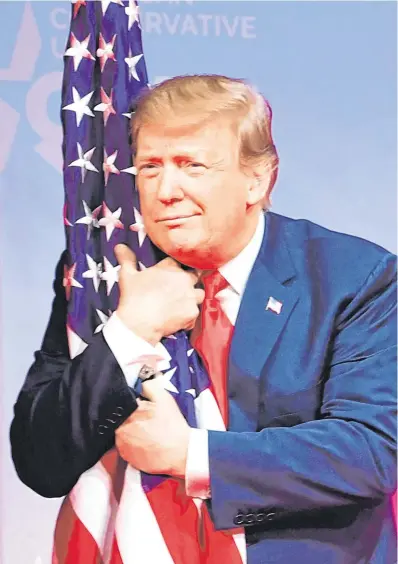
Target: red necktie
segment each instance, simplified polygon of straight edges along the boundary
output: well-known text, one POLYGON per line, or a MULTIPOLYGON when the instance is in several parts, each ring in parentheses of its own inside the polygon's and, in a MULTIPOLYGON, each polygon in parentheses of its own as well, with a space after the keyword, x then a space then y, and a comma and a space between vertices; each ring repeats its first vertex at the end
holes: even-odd
POLYGON ((213 391, 226 427, 228 415, 227 384, 226 380, 227 374, 227 366, 229 351, 233 330, 233 326, 221 308, 220 303, 215 296, 229 285, 225 279, 217 270, 202 277, 205 293, 205 298, 202 305, 198 329, 193 337, 193 345, 201 357, 207 369, 213 391))

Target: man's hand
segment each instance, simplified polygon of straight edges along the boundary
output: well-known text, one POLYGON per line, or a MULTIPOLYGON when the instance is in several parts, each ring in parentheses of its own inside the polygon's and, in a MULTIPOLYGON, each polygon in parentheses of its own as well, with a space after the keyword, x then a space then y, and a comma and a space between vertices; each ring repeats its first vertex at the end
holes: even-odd
POLYGON ((184 271, 178 263, 171 258, 167 258, 156 265, 141 272, 137 270, 135 254, 125 245, 120 244, 115 247, 115 255, 121 267, 119 277, 120 299, 116 313, 126 326, 136 334, 154 345, 162 338, 182 329, 192 329, 199 313, 198 305, 204 300, 204 291, 194 287, 198 280, 198 275, 193 272, 184 271))
POLYGON ((139 406, 127 420, 115 432, 115 443, 121 457, 136 469, 152 474, 165 474, 180 478, 185 478, 185 470, 190 428, 179 409, 173 397, 163 387, 160 378, 143 383, 143 395, 151 401, 139 401, 139 406))

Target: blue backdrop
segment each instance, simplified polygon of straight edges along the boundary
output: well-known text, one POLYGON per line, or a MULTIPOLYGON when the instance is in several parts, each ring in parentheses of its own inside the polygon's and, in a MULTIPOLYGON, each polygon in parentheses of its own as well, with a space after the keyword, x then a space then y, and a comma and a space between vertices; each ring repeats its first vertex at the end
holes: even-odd
MULTIPOLYGON (((281 159, 280 175, 274 192, 273 209, 286 215, 308 218, 331 228, 359 235, 396 251, 396 9, 395 2, 306 2, 296 1, 254 2, 240 1, 141 2, 141 15, 145 54, 151 83, 179 74, 209 72, 250 79, 265 95, 274 110, 274 136, 281 159)), ((45 564, 49 563, 54 519, 61 500, 43 500, 18 481, 10 459, 7 433, 12 415, 12 406, 32 359, 32 353, 39 346, 50 310, 54 267, 64 245, 62 216, 63 192, 61 169, 61 130, 59 118, 62 59, 68 33, 70 12, 69 2, 38 1, 32 2, 0 2, 0 162, 1 222, 2 424, 4 440, 2 444, 2 562, 9 564, 45 564)))

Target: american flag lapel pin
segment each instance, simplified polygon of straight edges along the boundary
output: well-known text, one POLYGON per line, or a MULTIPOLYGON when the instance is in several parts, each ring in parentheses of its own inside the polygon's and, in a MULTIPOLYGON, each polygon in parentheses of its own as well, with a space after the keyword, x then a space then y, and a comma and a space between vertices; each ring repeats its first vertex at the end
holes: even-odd
POLYGON ((265 309, 268 310, 269 310, 279 315, 281 311, 283 303, 282 305, 282 303, 271 296, 268 301, 267 305, 265 309))

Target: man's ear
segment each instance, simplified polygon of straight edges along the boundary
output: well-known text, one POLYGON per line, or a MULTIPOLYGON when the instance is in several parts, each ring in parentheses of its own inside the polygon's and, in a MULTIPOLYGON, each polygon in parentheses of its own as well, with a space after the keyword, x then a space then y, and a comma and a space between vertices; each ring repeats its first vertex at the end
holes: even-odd
POLYGON ((272 168, 271 164, 254 167, 251 169, 248 183, 247 204, 251 206, 261 202, 263 208, 268 207, 270 203, 269 197, 272 187, 271 183, 272 173, 272 168))

